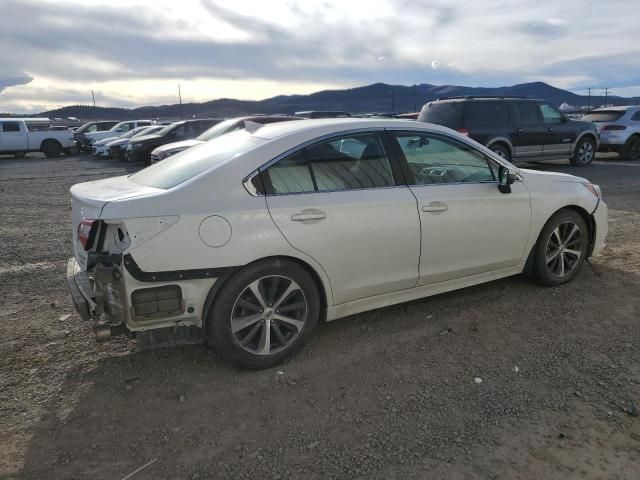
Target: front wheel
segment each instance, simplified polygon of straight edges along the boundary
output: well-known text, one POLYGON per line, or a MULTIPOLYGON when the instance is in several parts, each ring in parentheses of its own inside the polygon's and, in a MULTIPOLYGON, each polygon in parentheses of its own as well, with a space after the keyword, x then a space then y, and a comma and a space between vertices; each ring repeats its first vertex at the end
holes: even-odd
POLYGON ((291 356, 311 334, 319 321, 321 304, 318 288, 310 274, 301 266, 289 260, 275 259, 256 263, 245 268, 232 276, 223 287, 206 319, 208 341, 224 359, 239 367, 254 369, 262 369, 274 366, 291 356))
POLYGON ((42 151, 47 158, 52 158, 59 157, 63 151, 61 146, 55 141, 45 141, 42 147, 42 151))
POLYGON ((573 157, 570 159, 570 163, 575 166, 586 166, 590 164, 593 160, 595 156, 595 143, 592 139, 588 138, 584 138, 577 144, 574 153, 573 157))
POLYGON ((502 145, 498 144, 494 144, 489 147, 492 151, 502 158, 510 162, 511 158, 510 152, 508 148, 502 145))
POLYGON ((532 278, 543 285, 552 286, 560 285, 570 281, 576 276, 587 256, 589 243, 589 231, 586 223, 580 214, 573 210, 562 210, 551 217, 540 234, 533 253, 532 278))

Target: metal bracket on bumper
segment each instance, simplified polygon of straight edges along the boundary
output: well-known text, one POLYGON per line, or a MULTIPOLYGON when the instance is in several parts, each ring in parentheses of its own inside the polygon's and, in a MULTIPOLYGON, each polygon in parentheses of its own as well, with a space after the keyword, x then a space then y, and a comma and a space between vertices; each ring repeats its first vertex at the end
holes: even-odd
POLYGON ((70 293, 74 304, 82 319, 86 321, 91 320, 94 315, 97 305, 93 299, 91 293, 91 288, 87 274, 81 270, 75 259, 76 258, 70 258, 67 264, 67 281, 70 293))

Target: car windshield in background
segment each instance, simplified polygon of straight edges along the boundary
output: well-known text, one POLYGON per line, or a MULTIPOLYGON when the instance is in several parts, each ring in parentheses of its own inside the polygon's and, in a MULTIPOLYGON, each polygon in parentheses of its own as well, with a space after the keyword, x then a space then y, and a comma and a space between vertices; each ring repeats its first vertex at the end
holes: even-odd
POLYGON ((172 123, 163 128, 157 132, 156 133, 157 135, 162 136, 163 136, 175 129, 176 127, 180 125, 181 124, 176 123, 172 123))
POLYGON ((197 140, 204 141, 208 141, 219 136, 223 134, 236 123, 239 121, 236 119, 230 119, 222 122, 210 128, 197 137, 197 140))
POLYGON ((126 133, 120 136, 120 138, 130 138, 136 135, 142 131, 143 131, 143 128, 139 129, 133 129, 126 133))
POLYGON ((613 122, 619 120, 626 112, 624 111, 612 110, 610 111, 603 111, 593 112, 583 116, 581 120, 585 121, 596 122, 613 122))
POLYGON ((153 127, 147 127, 140 131, 135 133, 132 137, 140 137, 138 136, 148 135, 156 133, 164 127, 155 126, 153 127))
POLYGON ((455 129, 460 127, 462 116, 462 102, 442 102, 440 103, 431 103, 428 107, 424 108, 420 115, 418 120, 422 122, 438 124, 455 129))
POLYGON ((130 180, 136 183, 162 189, 170 189, 209 169, 218 164, 231 159, 244 152, 266 141, 258 137, 254 137, 245 130, 240 130, 216 138, 199 147, 188 149, 164 160, 130 176, 130 180))

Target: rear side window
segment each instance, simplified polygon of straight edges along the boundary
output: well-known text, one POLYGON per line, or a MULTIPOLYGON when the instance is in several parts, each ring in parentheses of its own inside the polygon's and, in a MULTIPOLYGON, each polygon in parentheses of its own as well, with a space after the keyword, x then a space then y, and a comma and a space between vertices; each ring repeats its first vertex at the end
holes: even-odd
POLYGON ((494 101, 483 101, 470 101, 465 104, 465 126, 470 129, 478 129, 507 128, 510 124, 510 106, 508 102, 494 101))
MULTIPOLYGON (((620 119, 625 113, 625 111, 617 111, 603 111, 593 112, 588 114, 584 116, 581 120, 585 121, 596 122, 614 122, 620 119)), ((639 111, 631 120, 636 120, 640 119, 639 111)))
POLYGON ((2 131, 6 133, 13 132, 20 132, 20 126, 18 122, 2 122, 2 131))
POLYGON ((638 111, 632 116, 631 120, 634 121, 640 121, 640 111, 638 111))
POLYGON ((276 194, 303 193, 391 187, 395 185, 390 163, 379 134, 358 134, 333 139, 310 146, 280 161, 267 169, 264 174, 267 193, 276 194))
POLYGON ((458 129, 463 127, 462 122, 462 113, 464 102, 448 102, 432 102, 424 106, 418 117, 418 121, 436 124, 448 127, 454 129, 458 129))
POLYGON ((535 125, 541 123, 540 113, 538 106, 535 102, 519 102, 517 106, 519 112, 521 125, 535 125))

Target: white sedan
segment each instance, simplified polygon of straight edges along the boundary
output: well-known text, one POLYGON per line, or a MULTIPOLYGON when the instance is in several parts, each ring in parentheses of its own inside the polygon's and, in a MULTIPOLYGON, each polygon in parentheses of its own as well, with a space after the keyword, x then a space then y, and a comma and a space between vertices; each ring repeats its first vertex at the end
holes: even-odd
POLYGON ((317 323, 522 273, 544 285, 555 286, 574 279, 586 258, 602 250, 607 229, 607 209, 598 186, 573 175, 537 172, 516 167, 470 139, 443 127, 400 120, 326 119, 268 125, 253 131, 239 130, 183 152, 132 175, 79 184, 71 187, 74 257, 68 263, 68 283, 81 317, 96 321, 96 337, 104 341, 113 335, 152 330, 198 333, 226 359, 244 368, 269 368, 291 355, 312 333, 317 323))

